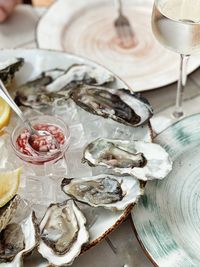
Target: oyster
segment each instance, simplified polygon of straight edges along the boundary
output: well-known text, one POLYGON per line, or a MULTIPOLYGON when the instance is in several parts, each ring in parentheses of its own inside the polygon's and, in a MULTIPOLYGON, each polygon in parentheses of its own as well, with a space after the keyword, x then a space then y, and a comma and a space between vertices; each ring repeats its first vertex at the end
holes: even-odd
POLYGON ((21 86, 17 89, 16 98, 16 102, 23 105, 28 106, 35 108, 45 107, 49 105, 56 99, 61 98, 68 99, 70 92, 76 85, 81 83, 102 85, 103 84, 109 83, 114 81, 114 77, 107 72, 103 71, 99 68, 97 68, 87 65, 72 65, 65 71, 57 69, 44 72, 35 80, 27 83, 21 86))
POLYGON ((8 85, 14 77, 15 72, 16 72, 22 67, 24 63, 24 59, 22 58, 14 58, 7 60, 4 62, 0 62, 0 78, 4 83, 8 85))
POLYGON ((2 262, 2 266, 9 267, 18 267, 22 266, 22 257, 30 252, 36 247, 38 240, 38 230, 37 226, 36 219, 34 212, 31 212, 29 216, 20 223, 9 223, 5 228, 5 229, 0 232, 0 265, 2 262))
POLYGON ((123 210, 131 204, 135 203, 139 197, 143 192, 142 188, 139 181, 130 176, 123 176, 123 177, 106 174, 102 174, 96 176, 80 178, 75 178, 71 179, 64 178, 61 185, 62 190, 68 195, 80 201, 88 204, 94 207, 103 207, 107 209, 116 210, 123 210))
POLYGON ((85 227, 86 221, 85 217, 76 205, 73 200, 68 200, 60 204, 54 204, 50 205, 45 214, 40 224, 41 241, 39 245, 38 250, 41 255, 48 260, 50 264, 58 266, 66 266, 71 265, 73 261, 80 253, 83 245, 88 242, 89 238, 88 232, 85 227))
POLYGON ((149 103, 146 99, 141 97, 137 94, 133 93, 126 89, 112 89, 104 87, 88 85, 80 85, 79 87, 71 91, 71 97, 75 102, 78 105, 84 109, 96 115, 102 116, 106 118, 110 118, 120 123, 132 126, 138 126, 143 124, 149 120, 153 114, 153 111, 149 103))
MULTIPOLYGON (((18 105, 30 106, 31 107, 39 108, 48 106, 52 101, 52 97, 45 97, 45 94, 41 92, 44 91, 45 86, 46 86, 51 83, 60 76, 64 73, 64 70, 58 69, 52 69, 54 70, 49 70, 41 73, 41 75, 35 79, 24 84, 17 88, 16 94, 15 101, 18 105), (44 100, 47 99, 46 101, 44 100)), ((54 95, 53 100, 54 102, 55 97, 54 95)))
POLYGON ((114 140, 110 139, 98 138, 92 142, 86 147, 84 151, 83 162, 88 162, 92 166, 105 166, 114 170, 115 172, 123 174, 128 174, 137 178, 144 181, 149 180, 158 179, 162 179, 171 171, 172 167, 172 163, 167 152, 159 145, 157 144, 140 141, 114 140))
POLYGON ((0 232, 4 229, 14 216, 15 214, 20 201, 20 199, 19 195, 16 195, 13 199, 9 201, 6 205, 1 208, 0 209, 0 232))

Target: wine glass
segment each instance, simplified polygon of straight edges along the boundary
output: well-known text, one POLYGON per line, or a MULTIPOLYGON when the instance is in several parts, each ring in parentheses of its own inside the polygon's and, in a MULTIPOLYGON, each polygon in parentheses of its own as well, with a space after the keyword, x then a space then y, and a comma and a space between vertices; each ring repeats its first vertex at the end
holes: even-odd
POLYGON ((182 107, 184 89, 186 84, 187 78, 187 63, 190 55, 196 53, 200 51, 200 0, 155 0, 153 8, 152 17, 152 29, 155 36, 160 43, 167 48, 176 52, 180 54, 180 72, 177 89, 176 104, 175 109, 173 113, 173 117, 180 118, 184 115, 182 107))

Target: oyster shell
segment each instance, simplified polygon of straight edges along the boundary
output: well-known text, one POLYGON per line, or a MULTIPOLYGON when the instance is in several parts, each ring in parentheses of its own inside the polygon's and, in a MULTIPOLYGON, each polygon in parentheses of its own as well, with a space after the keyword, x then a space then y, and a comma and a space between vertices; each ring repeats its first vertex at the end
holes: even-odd
POLYGON ((0 78, 5 84, 9 84, 14 77, 15 73, 16 72, 22 67, 24 63, 24 59, 22 58, 14 58, 7 60, 4 62, 0 62, 0 78))
POLYGON ((163 179, 170 172, 172 168, 172 163, 167 152, 159 145, 157 144, 140 141, 114 140, 110 139, 98 138, 92 142, 85 148, 83 158, 83 162, 88 162, 92 166, 105 166, 112 169, 118 173, 131 175, 141 180, 163 179))
POLYGON ((39 245, 38 250, 41 255, 48 260, 50 264, 58 266, 67 266, 72 264, 73 260, 80 254, 82 246, 89 241, 89 236, 88 232, 85 227, 86 221, 85 217, 76 205, 73 200, 69 200, 59 204, 54 204, 50 205, 45 214, 40 224, 41 240, 39 245))
POLYGON ((80 83, 83 84, 88 84, 101 85, 112 82, 115 80, 114 76, 110 75, 109 73, 104 71, 99 68, 96 68, 92 66, 81 64, 83 65, 76 64, 69 67, 65 74, 61 76, 52 83, 47 86, 46 87, 46 92, 50 92, 50 93, 54 92, 65 91, 67 88, 70 89, 76 85, 80 83))
POLYGON ((16 195, 13 199, 9 201, 6 205, 1 208, 0 209, 0 232, 4 229, 11 220, 15 214, 20 201, 20 199, 19 195, 16 195))
POLYGON ((35 213, 31 212, 29 216, 20 223, 11 223, 6 226, 5 229, 0 232, 0 262, 1 266, 10 267, 20 267, 22 266, 22 262, 23 256, 27 254, 33 250, 36 246, 38 241, 38 229, 36 221, 35 213))
POLYGON ((75 102, 78 105, 87 111, 96 115, 102 116, 106 118, 110 118, 118 122, 131 126, 139 126, 143 124, 149 120, 153 116, 153 111, 149 103, 146 99, 141 97, 137 94, 133 93, 126 89, 112 89, 104 87, 88 85, 81 85, 75 89, 71 91, 71 97, 75 102))
MULTIPOLYGON (((54 70, 50 70, 42 72, 40 76, 33 80, 21 85, 21 86, 17 88, 16 94, 15 101, 18 105, 30 106, 31 107, 39 108, 48 106, 52 101, 50 97, 45 98, 45 94, 41 92, 44 91, 45 86, 46 86, 51 83, 60 76, 64 73, 64 70, 58 69, 52 69, 54 70), (47 98, 47 101, 44 100, 47 98)), ((54 101, 55 96, 52 100, 54 101)))
POLYGON ((82 83, 103 85, 101 84, 109 83, 114 81, 114 77, 108 73, 98 68, 93 67, 88 65, 71 65, 66 71, 58 69, 47 71, 42 73, 39 77, 34 80, 27 83, 21 86, 17 89, 15 101, 19 104, 35 108, 47 107, 48 106, 57 99, 61 98, 68 99, 71 91, 76 85, 82 83))
POLYGON ((64 69, 56 68, 54 69, 52 69, 44 71, 41 73, 41 77, 49 77, 52 79, 51 83, 52 82, 63 75, 65 72, 65 70, 64 69))
POLYGON ((103 207, 107 209, 116 210, 123 210, 131 204, 135 203, 143 192, 142 186, 138 180, 130 176, 123 176, 123 177, 106 174, 100 174, 100 175, 89 177, 68 179, 64 178, 61 185, 63 192, 79 201, 86 203, 94 207, 103 207))

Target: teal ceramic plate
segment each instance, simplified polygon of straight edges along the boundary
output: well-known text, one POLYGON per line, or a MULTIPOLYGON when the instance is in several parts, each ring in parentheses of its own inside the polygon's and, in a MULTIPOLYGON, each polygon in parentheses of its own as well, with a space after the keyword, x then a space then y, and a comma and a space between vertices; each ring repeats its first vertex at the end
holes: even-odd
POLYGON ((161 181, 148 182, 145 190, 145 194, 140 200, 137 206, 132 213, 132 217, 137 235, 139 240, 151 259, 155 266, 164 267, 200 267, 200 113, 192 116, 187 117, 173 125, 160 134, 154 141, 160 144, 169 152, 174 163, 172 171, 167 178, 161 181))

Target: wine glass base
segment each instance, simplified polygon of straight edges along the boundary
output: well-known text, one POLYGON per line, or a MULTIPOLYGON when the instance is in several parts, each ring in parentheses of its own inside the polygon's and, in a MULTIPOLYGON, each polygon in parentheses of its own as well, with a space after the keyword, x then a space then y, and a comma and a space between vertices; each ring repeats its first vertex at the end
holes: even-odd
POLYGON ((172 114, 173 118, 178 119, 179 119, 184 116, 184 115, 183 111, 174 111, 172 114))

